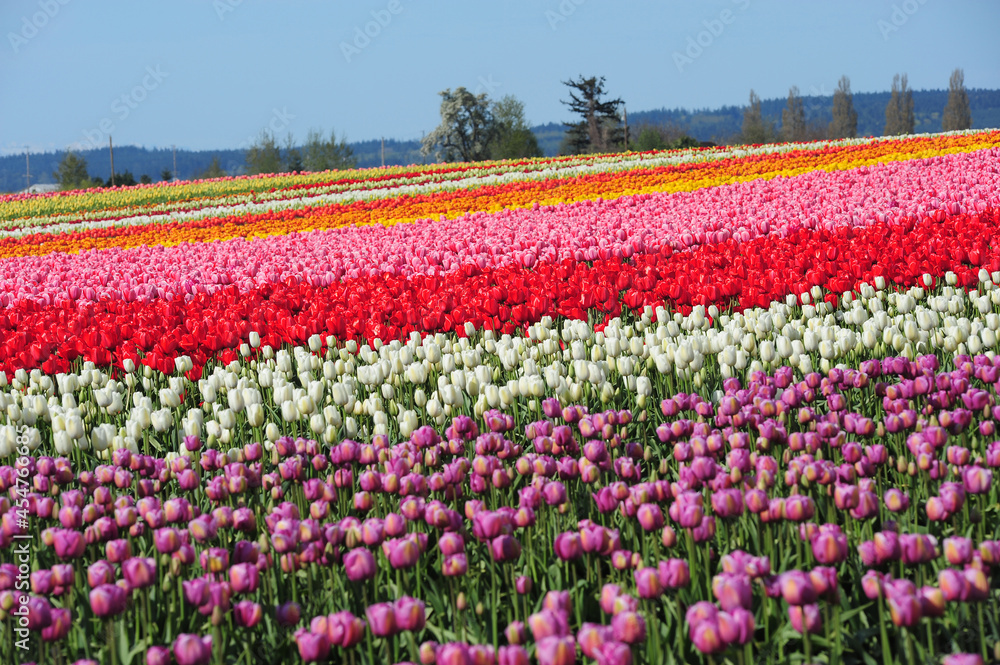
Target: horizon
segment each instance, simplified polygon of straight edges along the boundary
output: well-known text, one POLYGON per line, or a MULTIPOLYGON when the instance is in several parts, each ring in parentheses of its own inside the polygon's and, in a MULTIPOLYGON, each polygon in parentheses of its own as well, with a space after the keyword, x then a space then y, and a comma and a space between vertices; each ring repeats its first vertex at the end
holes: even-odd
POLYGON ((240 149, 269 127, 280 139, 290 132, 299 143, 311 128, 346 136, 347 141, 418 140, 439 123, 439 90, 461 86, 497 97, 512 93, 524 102, 530 126, 569 121, 562 81, 581 75, 605 76, 608 97, 621 97, 633 112, 680 109, 691 111, 745 106, 751 88, 763 99, 781 99, 796 84, 803 97, 831 95, 841 74, 850 77, 854 94, 887 92, 894 73, 906 73, 913 91, 946 89, 950 71, 962 67, 968 89, 1000 89, 1000 72, 987 64, 1000 60, 1000 45, 989 38, 990 14, 1000 19, 1000 6, 987 2, 930 3, 925 0, 874 3, 854 0, 832 7, 745 0, 658 4, 635 1, 612 4, 589 0, 512 1, 503 5, 471 5, 448 0, 423 8, 407 0, 379 0, 340 6, 305 0, 290 5, 250 0, 178 0, 167 8, 110 0, 85 5, 68 0, 8 0, 0 11, 0 26, 8 43, 0 67, 7 103, 0 104, 0 155, 58 152, 86 143, 102 148, 112 135, 115 145, 199 151, 240 149), (961 41, 940 39, 959 28, 965 36, 961 41))

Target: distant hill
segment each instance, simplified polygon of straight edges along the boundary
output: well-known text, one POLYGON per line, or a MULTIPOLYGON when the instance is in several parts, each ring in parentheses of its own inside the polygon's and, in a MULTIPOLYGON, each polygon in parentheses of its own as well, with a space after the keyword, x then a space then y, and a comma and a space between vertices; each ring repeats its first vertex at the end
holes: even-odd
MULTIPOLYGON (((741 131, 743 107, 728 106, 715 109, 660 109, 629 113, 629 125, 634 127, 644 124, 672 124, 699 140, 723 144, 732 140, 741 131)), ((115 148, 116 172, 130 171, 137 180, 144 174, 159 182, 162 170, 173 170, 173 152, 169 149, 123 146, 115 148)), ((238 174, 245 170, 244 154, 240 150, 223 149, 201 151, 177 150, 177 177, 185 179, 193 178, 208 168, 213 157, 218 157, 221 166, 227 173, 238 174)), ((858 136, 880 136, 884 125, 884 111, 891 93, 854 93, 853 102, 858 115, 858 136)), ((941 131, 941 115, 947 100, 947 90, 922 90, 913 92, 917 132, 941 131)), ((970 89, 969 96, 974 128, 1000 128, 1000 90, 970 89)), ((428 163, 431 159, 420 154, 420 141, 386 139, 385 144, 385 164, 402 165, 428 163)), ((19 191, 25 187, 25 161, 23 155, 0 156, 0 192, 19 191)), ((31 155, 32 184, 53 182, 52 175, 63 156, 62 151, 31 155)), ((566 128, 562 123, 550 122, 532 128, 545 155, 557 155, 566 128)), ((803 96, 807 121, 827 125, 831 119, 832 96, 803 96)), ((381 165, 381 141, 376 139, 349 143, 361 168, 381 165)), ((108 179, 110 172, 107 149, 83 151, 90 175, 108 179)), ((786 99, 762 100, 762 112, 780 128, 781 111, 785 107, 786 99)))

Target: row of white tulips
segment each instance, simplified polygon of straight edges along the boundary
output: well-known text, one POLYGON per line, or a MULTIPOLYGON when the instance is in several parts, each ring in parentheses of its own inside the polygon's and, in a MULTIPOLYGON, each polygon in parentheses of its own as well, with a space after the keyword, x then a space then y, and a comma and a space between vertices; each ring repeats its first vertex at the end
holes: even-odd
POLYGON ((178 449, 182 436, 195 435, 223 448, 244 445, 247 435, 273 442, 283 434, 298 433, 332 443, 343 438, 388 434, 406 437, 424 423, 441 427, 456 413, 482 414, 488 409, 537 413, 540 397, 554 395, 564 403, 612 401, 644 409, 655 385, 700 390, 709 371, 727 377, 789 365, 800 375, 834 366, 856 366, 861 359, 897 355, 910 357, 943 349, 950 354, 994 353, 1000 327, 1000 273, 981 272, 979 289, 969 291, 951 286, 953 274, 933 292, 920 286, 893 292, 879 279, 874 286, 862 285, 857 295, 843 293, 836 308, 824 301, 820 287, 768 307, 731 315, 697 308, 687 317, 652 307, 630 321, 615 319, 599 332, 583 321, 543 321, 530 327, 526 336, 499 335, 466 327, 467 337, 439 334, 370 345, 311 337, 307 346, 276 350, 261 345, 255 332, 240 349, 243 359, 226 366, 214 365, 195 383, 184 377, 192 362, 183 356, 176 360, 177 375, 168 377, 129 362, 117 378, 87 362, 78 373, 47 376, 38 370, 18 370, 9 384, 1 377, 0 408, 7 423, 0 426, 0 459, 13 455, 17 434, 27 435, 30 449, 65 455, 77 448, 104 455, 120 446, 137 451, 150 444, 161 453, 178 449))

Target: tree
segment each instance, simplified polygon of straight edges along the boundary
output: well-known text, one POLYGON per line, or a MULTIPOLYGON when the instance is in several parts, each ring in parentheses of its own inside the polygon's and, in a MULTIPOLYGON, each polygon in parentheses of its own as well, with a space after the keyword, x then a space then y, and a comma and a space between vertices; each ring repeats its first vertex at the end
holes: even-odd
POLYGON ((282 165, 281 151, 278 146, 277 141, 273 133, 263 129, 257 140, 246 152, 247 173, 251 175, 277 173, 281 171, 282 165))
POLYGON ((531 158, 544 156, 535 136, 524 117, 524 104, 513 95, 507 95, 492 103, 492 112, 494 127, 494 138, 490 152, 490 158, 496 160, 531 158))
POLYGON ((124 187, 133 186, 138 184, 130 170, 125 170, 124 172, 113 174, 113 182, 110 176, 105 183, 106 187, 116 186, 117 187, 124 187))
POLYGON ((440 93, 442 100, 440 108, 441 124, 423 139, 421 150, 422 155, 434 154, 436 158, 447 162, 462 161, 481 161, 489 158, 491 146, 496 132, 491 105, 485 93, 475 95, 463 87, 457 87, 454 92, 448 89, 440 93))
POLYGON ((227 175, 226 171, 222 169, 218 156, 213 155, 212 159, 208 168, 195 176, 195 180, 205 180, 223 177, 227 175))
POLYGON ((304 170, 302 154, 298 147, 294 146, 294 139, 291 133, 286 136, 285 143, 285 149, 282 157, 283 171, 290 173, 300 173, 304 170))
POLYGON ((744 110, 741 137, 743 143, 754 144, 767 143, 774 135, 773 123, 764 119, 761 108, 761 100, 754 90, 750 90, 749 106, 744 110))
POLYGON ((907 74, 902 75, 896 74, 893 79, 890 99, 886 107, 885 115, 886 121, 883 134, 888 136, 910 134, 914 133, 915 124, 914 107, 912 92, 907 85, 907 74))
POLYGON ((792 86, 789 91, 786 106, 782 113, 782 135, 785 141, 803 141, 806 137, 806 126, 804 105, 797 86, 792 86))
POLYGON ((173 176, 172 172, 168 169, 162 169, 160 176, 162 181, 168 181, 172 180, 173 176))
POLYGON ((151 177, 147 174, 142 174, 139 182, 142 184, 150 184, 153 182, 152 181, 151 177))
POLYGON ((638 152, 642 152, 656 150, 664 150, 668 148, 668 144, 664 139, 661 133, 654 126, 643 126, 639 131, 638 136, 633 145, 633 149, 638 152))
POLYGON ((310 130, 308 134, 302 153, 302 161, 304 170, 310 172, 320 172, 330 170, 342 170, 354 168, 356 164, 352 149, 348 145, 344 136, 338 141, 335 131, 331 130, 329 139, 325 140, 319 130, 310 130))
POLYGON ((964 82, 964 73, 962 69, 955 69, 951 75, 949 85, 949 94, 942 118, 942 131, 952 131, 970 129, 972 125, 972 121, 968 95, 964 82))
POLYGON ((87 160, 72 151, 68 151, 60 163, 57 171, 53 173, 53 177, 59 184, 61 190, 71 190, 91 187, 93 184, 91 179, 87 172, 87 160))
POLYGON ((570 88, 570 100, 561 102, 569 107, 572 112, 581 118, 578 122, 570 124, 563 144, 571 154, 601 153, 620 149, 625 139, 624 129, 617 110, 624 102, 619 98, 608 100, 602 99, 606 93, 604 87, 605 77, 595 77, 585 78, 581 75, 577 80, 563 81, 562 83, 570 88))
POLYGON ((853 105, 853 96, 851 91, 849 78, 845 75, 839 80, 837 89, 833 94, 832 120, 829 127, 829 138, 854 138, 857 134, 857 125, 858 115, 853 105))

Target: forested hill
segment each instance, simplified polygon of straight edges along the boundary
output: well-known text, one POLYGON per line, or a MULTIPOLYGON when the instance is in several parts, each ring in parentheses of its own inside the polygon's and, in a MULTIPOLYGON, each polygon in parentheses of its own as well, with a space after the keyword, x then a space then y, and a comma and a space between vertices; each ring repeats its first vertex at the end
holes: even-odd
MULTIPOLYGON (((629 111, 629 126, 652 125, 671 125, 699 140, 726 143, 735 139, 741 130, 743 107, 729 106, 723 108, 694 110, 662 108, 658 110, 629 111)), ((173 152, 169 149, 150 149, 132 146, 115 147, 116 172, 130 171, 137 181, 143 173, 158 181, 163 170, 173 171, 173 152)), ((245 170, 244 152, 233 149, 194 151, 178 149, 176 153, 177 176, 183 179, 193 178, 208 168, 213 158, 217 156, 222 170, 237 175, 245 170)), ((858 136, 881 136, 885 121, 885 108, 890 96, 889 92, 853 94, 853 102, 858 115, 858 136)), ((947 90, 913 91, 917 133, 941 131, 941 118, 948 94, 947 90)), ((974 128, 1000 128, 1000 90, 969 89, 968 93, 974 128)), ((420 154, 420 142, 416 140, 404 141, 386 139, 385 144, 385 164, 419 164, 429 160, 420 154)), ((17 191, 25 187, 25 155, 0 156, 0 191, 17 191)), ((50 183, 64 153, 31 154, 31 183, 50 183)), ((831 121, 832 96, 802 95, 808 122, 825 126, 831 121)), ((552 122, 531 128, 547 156, 558 153, 565 129, 561 122, 552 122)), ((382 163, 381 141, 376 139, 349 143, 360 167, 373 167, 382 163)), ((107 149, 81 152, 87 161, 89 174, 106 179, 111 175, 107 149)), ((781 114, 787 100, 781 99, 762 100, 762 114, 780 128, 781 114)))

